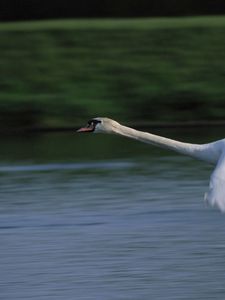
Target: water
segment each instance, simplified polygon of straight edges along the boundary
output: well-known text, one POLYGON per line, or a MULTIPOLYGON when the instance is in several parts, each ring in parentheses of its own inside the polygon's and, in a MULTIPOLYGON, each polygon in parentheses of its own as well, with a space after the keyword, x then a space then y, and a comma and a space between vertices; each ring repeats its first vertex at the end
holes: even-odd
MULTIPOLYGON (((225 220, 224 215, 206 205, 203 200, 204 193, 207 189, 209 177, 212 168, 200 162, 119 137, 90 135, 76 135, 70 133, 20 137, 1 137, 0 169, 0 299, 81 299, 112 300, 127 299, 131 300, 168 299, 224 299, 225 295, 225 220)), ((213 132, 208 136, 194 135, 189 131, 185 131, 185 140, 202 141, 218 138, 219 132, 213 132)), ((180 138, 183 131, 178 132, 171 130, 162 132, 165 135, 180 138)))

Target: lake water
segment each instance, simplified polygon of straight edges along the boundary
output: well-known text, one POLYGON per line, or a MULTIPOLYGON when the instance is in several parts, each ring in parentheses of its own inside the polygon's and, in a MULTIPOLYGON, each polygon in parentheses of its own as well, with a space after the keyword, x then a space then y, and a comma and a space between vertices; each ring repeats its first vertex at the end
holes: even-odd
MULTIPOLYGON (((94 135, 80 135, 72 133, 54 134, 1 138, 0 163, 0 299, 61 299, 120 300, 204 299, 225 299, 225 216, 204 203, 203 197, 207 188, 212 167, 200 162, 130 140, 114 136, 94 135)), ((215 130, 203 135, 204 130, 194 131, 169 129, 154 132, 186 141, 203 142, 223 137, 222 132, 215 130)))

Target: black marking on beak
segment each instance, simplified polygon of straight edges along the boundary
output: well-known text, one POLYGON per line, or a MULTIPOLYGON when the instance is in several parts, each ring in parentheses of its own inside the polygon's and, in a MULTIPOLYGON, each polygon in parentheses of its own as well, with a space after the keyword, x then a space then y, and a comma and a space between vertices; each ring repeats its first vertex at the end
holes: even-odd
POLYGON ((85 132, 87 133, 94 132, 95 128, 97 124, 101 123, 101 121, 96 119, 91 119, 93 120, 89 120, 87 124, 88 125, 77 130, 77 132, 85 132))

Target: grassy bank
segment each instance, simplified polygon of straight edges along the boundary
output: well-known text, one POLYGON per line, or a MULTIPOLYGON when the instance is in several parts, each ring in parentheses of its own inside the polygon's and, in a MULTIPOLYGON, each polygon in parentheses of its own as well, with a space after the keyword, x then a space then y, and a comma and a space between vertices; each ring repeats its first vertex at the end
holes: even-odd
POLYGON ((0 128, 6 128, 44 126, 69 126, 74 125, 90 117, 100 115, 109 116, 123 121, 146 122, 150 121, 163 122, 202 120, 223 120, 225 115, 225 17, 197 17, 191 18, 123 20, 86 20, 27 22, 0 24, 0 128))

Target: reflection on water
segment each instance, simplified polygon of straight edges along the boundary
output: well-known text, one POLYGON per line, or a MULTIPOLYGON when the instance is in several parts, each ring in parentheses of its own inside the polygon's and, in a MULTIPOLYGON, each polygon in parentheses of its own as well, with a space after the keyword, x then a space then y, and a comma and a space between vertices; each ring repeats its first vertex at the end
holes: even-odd
MULTIPOLYGON (((52 134, 36 137, 5 138, 1 140, 0 163, 0 292, 0 299, 136 299, 223 299, 225 295, 224 279, 225 265, 225 217, 217 211, 207 207, 203 200, 204 193, 207 188, 211 167, 196 161, 118 137, 85 135, 81 136, 61 135, 52 134)), ((187 139, 194 140, 200 138, 187 133, 187 139)), ((179 134, 171 132, 174 137, 179 134)), ((208 137, 199 137, 203 140, 208 137)))

